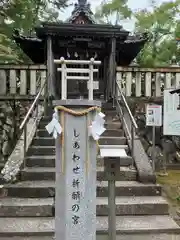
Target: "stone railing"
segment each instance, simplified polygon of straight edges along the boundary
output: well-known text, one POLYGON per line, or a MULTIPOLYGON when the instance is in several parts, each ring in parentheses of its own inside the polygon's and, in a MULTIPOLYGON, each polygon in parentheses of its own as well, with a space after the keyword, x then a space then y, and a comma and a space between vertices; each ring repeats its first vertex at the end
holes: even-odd
MULTIPOLYGON (((17 99, 26 98, 30 97, 30 96, 34 97, 37 93, 38 92, 38 88, 43 85, 44 82, 46 77, 46 65, 13 65, 3 64, 5 65, 0 65, 0 98, 5 100, 6 99, 13 98, 13 97, 17 99)), ((44 91, 43 90, 42 95, 44 95, 44 91)))
POLYGON ((117 67, 117 75, 116 77, 118 82, 121 86, 122 89, 124 93, 127 97, 161 97, 163 93, 163 89, 166 88, 178 87, 180 84, 180 67, 176 66, 170 66, 172 67, 157 68, 153 68, 131 67, 117 67))

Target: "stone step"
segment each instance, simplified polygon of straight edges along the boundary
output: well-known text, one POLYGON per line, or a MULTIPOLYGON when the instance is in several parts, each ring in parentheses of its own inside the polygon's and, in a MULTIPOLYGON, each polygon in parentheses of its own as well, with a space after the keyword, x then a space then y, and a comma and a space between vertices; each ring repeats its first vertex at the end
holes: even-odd
MULTIPOLYGON (((127 139, 124 137, 123 136, 119 137, 112 137, 104 136, 99 139, 99 144, 102 145, 125 145, 127 143, 127 139)), ((33 146, 44 146, 48 147, 55 146, 55 141, 53 137, 49 136, 50 137, 35 137, 32 142, 33 146)))
MULTIPOLYGON (((110 129, 119 129, 121 128, 121 124, 120 121, 112 121, 112 117, 111 119, 107 119, 109 120, 105 121, 104 127, 105 125, 105 128, 110 129)), ((39 124, 39 129, 40 129, 44 130, 46 125, 53 119, 50 117, 44 117, 46 118, 42 118, 39 124)))
MULTIPOLYGON (((7 198, 8 197, 31 198, 44 198, 51 197, 55 196, 55 182, 53 181, 24 181, 13 184, 4 185, 4 188, 0 189, 0 194, 2 194, 6 193, 7 198)), ((116 196, 160 196, 161 194, 161 186, 159 185, 149 184, 145 184, 139 183, 135 181, 117 181, 116 184, 116 196)), ((108 182, 106 181, 97 181, 97 197, 107 197, 108 195, 108 182)))
POLYGON ((32 147, 31 145, 27 152, 27 156, 39 155, 44 156, 49 155, 47 156, 51 155, 55 155, 55 146, 36 146, 32 145, 32 147))
MULTIPOLYGON (((119 173, 117 177, 117 181, 136 181, 137 177, 137 170, 133 168, 134 169, 127 167, 122 167, 119 169, 119 173)), ((104 168, 103 166, 101 167, 97 167, 97 180, 101 181, 105 180, 103 181, 107 180, 107 177, 105 171, 104 173, 104 168)))
MULTIPOLYGON (((105 113, 105 114, 104 120, 107 122, 114 120, 113 119, 116 115, 116 113, 110 114, 109 115, 110 112, 107 113, 109 114, 105 113)), ((52 119, 52 115, 51 115, 44 117, 40 120, 43 122, 45 122, 43 123, 47 125, 52 119)))
MULTIPOLYGON (((159 215, 155 216, 116 216, 116 232, 117 236, 123 236, 129 235, 127 236, 138 234, 158 234, 165 233, 178 234, 180 233, 180 229, 176 223, 168 216, 159 215)), ((0 237, 6 237, 29 236, 27 237, 34 236, 44 236, 48 237, 48 236, 52 237, 54 234, 54 224, 55 226, 54 218, 49 217, 49 218, 38 217, 32 218, 25 218, 0 218, 0 237)), ((96 227, 97 231, 98 239, 107 239, 108 229, 108 217, 96 217, 96 227)), ((128 238, 124 238, 127 240, 128 238)))
MULTIPOLYGON (((55 167, 55 154, 53 155, 48 155, 50 156, 43 155, 45 156, 36 155, 28 156, 26 159, 26 166, 29 167, 55 167)), ((130 166, 132 163, 132 157, 130 156, 128 156, 124 158, 121 158, 120 165, 123 166, 130 166)), ((97 158, 97 166, 104 166, 104 159, 99 156, 97 158)))
MULTIPOLYGON (((116 191, 116 196, 160 196, 161 194, 161 186, 159 185, 149 184, 145 184, 134 181, 118 181, 116 182, 116 186, 115 193, 116 191)), ((98 181, 97 184, 97 196, 104 197, 108 196, 108 182, 106 181, 98 181)))
MULTIPOLYGON (((124 157, 120 159, 120 166, 128 166, 132 165, 133 161, 133 160, 131 156, 126 156, 128 157, 124 157)), ((103 158, 100 156, 98 156, 97 159, 97 166, 104 166, 104 158, 103 158)))
MULTIPOLYGON (((37 168, 37 167, 35 168, 26 168, 21 171, 21 180, 24 181, 31 181, 48 180, 55 180, 55 168, 50 167, 50 168, 41 167, 37 168)), ((120 180, 127 181, 135 181, 137 176, 137 172, 135 169, 131 169, 127 167, 121 167, 117 180, 122 181, 120 180)), ((106 180, 107 178, 104 172, 104 167, 97 167, 97 180, 106 180)))
MULTIPOLYGON (((106 109, 102 108, 101 111, 103 113, 107 116, 116 116, 117 113, 116 108, 112 108, 112 106, 110 109, 106 109)), ((50 113, 46 116, 42 116, 42 117, 41 121, 42 120, 46 121, 44 120, 50 121, 52 118, 52 114, 54 113, 54 109, 50 111, 52 111, 53 112, 48 112, 50 113)))
POLYGON ((117 113, 116 109, 114 110, 105 110, 103 109, 102 111, 105 115, 115 117, 117 113))
POLYGON ((120 122, 116 122, 108 121, 107 123, 106 121, 104 125, 107 130, 110 129, 118 130, 123 128, 122 127, 122 126, 120 122))
POLYGON ((49 135, 49 133, 46 137, 42 137, 36 136, 33 138, 32 145, 37 146, 47 146, 52 147, 50 146, 55 146, 55 140, 52 135, 49 135))
POLYGON ((114 106, 113 108, 113 102, 106 102, 102 104, 102 110, 103 112, 112 111, 116 111, 116 107, 114 106))
POLYGON ((109 129, 109 128, 101 135, 105 137, 107 136, 112 137, 119 137, 124 136, 124 131, 121 129, 109 129))
POLYGON ((38 129, 40 129, 44 130, 46 125, 52 120, 52 116, 51 119, 49 116, 49 119, 45 118, 42 118, 40 122, 39 123, 38 129))
POLYGON ((124 137, 109 137, 105 136, 107 137, 101 137, 99 140, 99 144, 102 145, 125 145, 127 143, 127 139, 124 137))
MULTIPOLYGON (((148 197, 150 196, 133 197, 135 196, 131 197, 127 196, 129 197, 116 197, 116 216, 126 215, 168 215, 168 204, 166 200, 159 196, 155 197, 155 196, 148 197)), ((96 212, 97 216, 108 216, 109 209, 108 206, 108 198, 106 197, 101 197, 97 198, 96 208, 96 212)))
POLYGON ((55 154, 53 155, 48 155, 42 156, 36 155, 30 156, 26 158, 26 166, 29 167, 55 167, 55 154))
MULTIPOLYGON (((106 128, 106 132, 108 130, 122 130, 122 128, 120 122, 116 122, 108 121, 109 122, 105 122, 104 127, 106 128)), ((40 122, 38 130, 39 129, 40 130, 44 130, 45 129, 46 131, 45 126, 50 122, 40 122)))
POLYGON ((21 171, 21 180, 24 181, 37 181, 46 180, 50 180, 54 181, 55 179, 55 168, 49 167, 51 168, 41 167, 35 167, 31 168, 26 168, 21 171))
MULTIPOLYGON (((178 234, 162 234, 164 233, 157 234, 159 233, 153 234, 149 234, 149 233, 147 234, 127 234, 119 235, 121 234, 116 235, 116 240, 180 240, 180 235, 178 234)), ((56 239, 52 236, 35 236, 27 237, 20 236, 16 237, 0 237, 0 240, 54 240, 56 239)), ((96 238, 98 240, 108 240, 108 235, 97 235, 96 238)))
MULTIPOLYGON (((108 129, 101 135, 104 136, 119 137, 124 136, 124 131, 121 129, 108 129)), ((40 137, 48 137, 50 136, 46 129, 44 128, 45 129, 41 129, 37 130, 37 136, 40 137)))
MULTIPOLYGON (((131 233, 133 234, 127 234, 119 235, 121 234, 116 235, 116 240, 180 240, 180 235, 178 234, 170 234, 172 233, 168 234, 160 233, 148 234, 150 233, 144 234, 135 234, 131 233)), ((102 240, 103 235, 97 235, 96 239, 98 240, 102 240)), ((104 240, 108 240, 108 236, 107 238, 103 238, 104 240)), ((52 240, 50 239, 46 239, 46 238, 43 240, 52 240)), ((30 240, 32 239, 28 239, 26 240, 30 240)), ((42 239, 38 239, 36 240, 40 240, 42 239)), ((21 240, 20 238, 19 240, 21 240)), ((34 240, 33 238, 32 240, 34 240)))
POLYGON ((34 140, 33 138, 32 144, 35 146, 50 146, 48 147, 53 146, 55 146, 55 139, 51 136, 47 137, 34 137, 34 140))
MULTIPOLYGON (((42 198, 38 199, 34 198, 0 198, 0 217, 49 217, 54 216, 54 202, 53 198, 42 198)), ((129 215, 163 215, 168 214, 168 205, 166 201, 161 197, 116 197, 116 216, 129 215)), ((96 198, 96 210, 97 216, 108 216, 108 198, 101 198, 96 198)))
POLYGON ((120 149, 125 149, 127 152, 129 148, 128 145, 108 145, 108 148, 107 145, 99 144, 100 149, 108 149, 106 148, 110 149, 114 149, 116 152, 116 148, 117 150, 120 149))
MULTIPOLYGON (((125 137, 112 137, 104 136, 99 139, 99 144, 104 145, 125 145, 127 141, 125 137)), ((32 142, 33 146, 55 146, 55 141, 53 137, 49 136, 50 137, 35 137, 32 142)))
POLYGON ((50 217, 54 216, 54 202, 53 198, 37 198, 39 199, 33 198, 1 198, 0 201, 0 217, 46 217, 50 217))

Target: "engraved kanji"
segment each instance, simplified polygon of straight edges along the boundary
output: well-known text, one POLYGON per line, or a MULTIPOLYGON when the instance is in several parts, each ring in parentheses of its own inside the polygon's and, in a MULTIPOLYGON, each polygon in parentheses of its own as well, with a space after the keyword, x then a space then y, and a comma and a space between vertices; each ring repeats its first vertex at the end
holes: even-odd
POLYGON ((79 179, 73 179, 72 185, 74 189, 75 187, 79 188, 79 183, 80 185, 79 179))
POLYGON ((80 192, 78 190, 77 192, 73 192, 72 195, 72 199, 75 200, 80 200, 80 192))

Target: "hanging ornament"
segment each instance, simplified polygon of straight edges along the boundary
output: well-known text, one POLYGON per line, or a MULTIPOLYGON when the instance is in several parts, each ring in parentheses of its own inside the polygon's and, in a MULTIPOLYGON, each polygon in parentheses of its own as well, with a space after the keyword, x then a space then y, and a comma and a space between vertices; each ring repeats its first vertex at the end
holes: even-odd
POLYGON ((89 58, 89 55, 87 50, 86 54, 86 58, 89 58))
POLYGON ((74 55, 77 59, 78 56, 78 53, 76 51, 74 55))
POLYGON ((70 58, 70 54, 68 50, 67 51, 67 57, 70 58))
POLYGON ((51 122, 45 127, 49 134, 53 133, 53 136, 56 140, 57 138, 59 133, 59 136, 62 132, 62 128, 58 120, 58 113, 56 109, 55 112, 53 115, 51 122))
POLYGON ((98 58, 97 57, 97 53, 95 51, 94 59, 98 58))

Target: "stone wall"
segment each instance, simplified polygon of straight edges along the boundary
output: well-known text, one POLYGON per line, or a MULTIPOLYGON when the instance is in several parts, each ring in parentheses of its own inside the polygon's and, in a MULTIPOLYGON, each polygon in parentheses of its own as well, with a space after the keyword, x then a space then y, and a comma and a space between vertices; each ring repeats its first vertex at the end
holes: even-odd
POLYGON ((21 103, 15 100, 11 100, 13 101, 1 102, 0 103, 0 165, 2 166, 7 160, 9 155, 10 155, 14 148, 16 144, 19 137, 19 129, 20 123, 27 111, 28 107, 29 104, 25 103, 21 103))
MULTIPOLYGON (((167 156, 166 157, 167 164, 171 164, 180 163, 180 137, 176 136, 164 136, 163 133, 163 127, 156 127, 156 135, 155 146, 156 144, 155 150, 156 164, 156 168, 162 168, 163 164, 163 156, 167 156)), ((131 100, 129 104, 134 114, 137 124, 138 124, 139 130, 138 134, 140 137, 146 152, 150 159, 151 159, 152 153, 152 127, 147 127, 146 124, 146 119, 145 114, 146 104, 148 103, 144 103, 139 101, 139 103, 132 100, 131 100)))
MULTIPOLYGON (((1 183, 8 182, 13 182, 17 180, 18 174, 21 168, 24 161, 24 133, 23 131, 18 139, 17 139, 15 148, 13 148, 13 150, 10 156, 6 162, 4 167, 1 172, 0 177, 1 183)), ((38 118, 36 114, 37 112, 35 111, 33 112, 30 117, 26 124, 27 135, 26 136, 26 148, 28 149, 31 143, 36 132, 37 126, 43 114, 44 110, 43 106, 39 105, 38 106, 38 118)))

